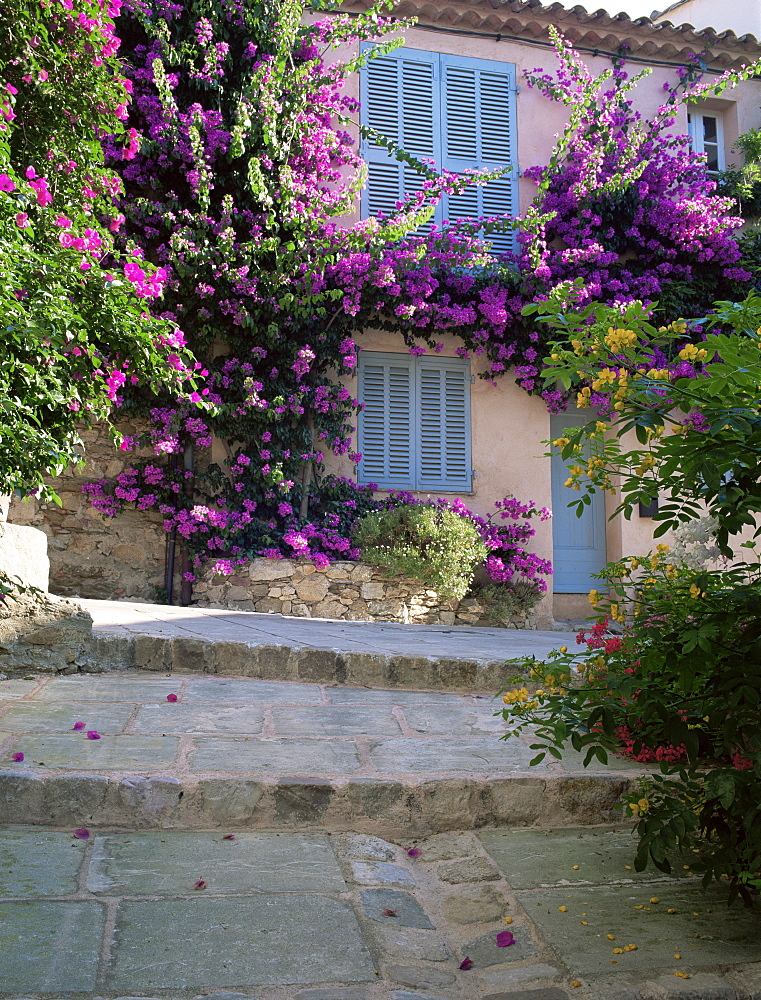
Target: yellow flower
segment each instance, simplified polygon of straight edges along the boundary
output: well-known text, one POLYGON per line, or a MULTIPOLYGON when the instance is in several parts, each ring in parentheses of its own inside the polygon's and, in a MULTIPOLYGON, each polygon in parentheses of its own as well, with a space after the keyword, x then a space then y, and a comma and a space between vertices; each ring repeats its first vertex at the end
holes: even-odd
POLYGON ((563 654, 567 653, 568 651, 568 647, 564 645, 559 648, 559 652, 563 654))
POLYGON ((551 444, 554 446, 562 449, 569 444, 569 439, 565 437, 561 437, 552 441, 551 444))
POLYGON ((639 800, 637 804, 642 812, 646 812, 649 808, 649 801, 647 798, 643 798, 639 800))
POLYGON ((670 545, 663 543, 659 543, 656 547, 657 551, 661 553, 667 553, 670 549, 670 545))
POLYGON ((693 583, 690 587, 689 593, 693 598, 697 598, 704 597, 705 594, 700 588, 697 584, 693 583))
POLYGON ((595 589, 591 589, 588 595, 588 600, 590 604, 595 605, 599 602, 599 592, 595 589))

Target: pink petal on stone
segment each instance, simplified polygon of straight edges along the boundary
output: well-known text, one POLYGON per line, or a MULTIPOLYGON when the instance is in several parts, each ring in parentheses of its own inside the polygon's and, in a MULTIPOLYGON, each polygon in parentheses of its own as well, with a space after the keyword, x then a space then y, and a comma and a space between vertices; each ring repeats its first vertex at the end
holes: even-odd
POLYGON ((77 721, 72 727, 74 731, 80 731, 84 729, 85 727, 85 722, 81 721, 77 721))
POLYGON ((471 969, 473 965, 473 960, 466 956, 463 960, 458 967, 460 970, 467 971, 471 969))
POLYGON ((178 698, 176 694, 172 693, 171 693, 166 696, 167 701, 172 703, 177 702, 178 698))
POLYGON ((232 834, 226 834, 228 835, 224 835, 222 839, 227 840, 234 840, 236 835, 232 834))
POLYGON ((207 882, 202 878, 195 883, 194 882, 193 888, 197 890, 201 890, 207 888, 207 882))
POLYGON ((515 940, 514 935, 509 931, 502 931, 496 935, 496 943, 498 947, 506 947, 514 944, 515 940))
POLYGON ((408 856, 412 858, 416 858, 420 856, 422 852, 418 847, 414 847, 406 851, 408 856))
POLYGON ((100 735, 97 731, 93 730, 91 731, 87 731, 87 738, 91 740, 97 740, 102 739, 100 735))
POLYGON ((89 838, 90 832, 88 828, 78 828, 73 831, 73 836, 77 839, 85 840, 89 838))
POLYGON ((12 760, 15 762, 23 762, 25 758, 24 752, 16 752, 12 754, 12 760))

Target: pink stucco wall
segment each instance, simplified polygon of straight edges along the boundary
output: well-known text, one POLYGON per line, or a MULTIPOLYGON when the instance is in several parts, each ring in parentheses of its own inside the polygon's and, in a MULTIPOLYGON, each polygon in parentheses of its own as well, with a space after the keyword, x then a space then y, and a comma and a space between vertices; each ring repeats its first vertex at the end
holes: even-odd
MULTIPOLYGON (((548 507, 568 503, 569 497, 552 497, 549 459, 544 455, 549 434, 549 416, 542 402, 517 388, 509 374, 494 386, 478 378, 471 388, 472 460, 477 473, 472 493, 459 495, 471 508, 483 515, 493 510, 494 501, 510 493, 548 507)), ((523 82, 523 71, 538 68, 555 69, 554 51, 526 42, 432 32, 421 27, 407 30, 405 38, 406 47, 514 63, 521 88, 517 100, 518 130, 518 166, 522 169, 546 162, 557 135, 563 131, 567 118, 567 108, 553 104, 523 82)), ((705 101, 703 106, 723 115, 727 163, 736 162, 731 147, 738 134, 761 124, 761 83, 752 79, 720 98, 705 101)), ((608 557, 614 559, 630 553, 645 553, 654 546, 651 521, 635 515, 628 521, 620 517, 608 522, 607 535, 608 557)), ((674 71, 660 65, 635 91, 636 106, 648 117, 662 104, 664 81, 674 81, 674 71)), ((405 352, 400 337, 387 332, 367 330, 359 340, 364 350, 405 352)), ((552 558, 552 525, 538 522, 532 550, 544 558, 552 558)), ((327 470, 353 477, 355 470, 347 458, 330 458, 327 470)), ((521 212, 529 206, 534 194, 534 184, 524 177, 519 181, 521 212)), ((597 74, 611 66, 608 57, 590 57, 587 64, 597 74)), ((452 356, 459 343, 443 335, 444 355, 452 356)), ((683 109, 675 126, 679 134, 687 132, 686 113, 683 109)), ((543 615, 551 614, 552 597, 549 593, 540 610, 543 615)), ((350 93, 359 98, 359 83, 357 78, 350 83, 350 93)), ((607 513, 614 511, 618 499, 607 497, 607 513)), ((472 359, 473 373, 479 372, 479 359, 472 359)), ((338 52, 337 59, 354 53, 338 52)))

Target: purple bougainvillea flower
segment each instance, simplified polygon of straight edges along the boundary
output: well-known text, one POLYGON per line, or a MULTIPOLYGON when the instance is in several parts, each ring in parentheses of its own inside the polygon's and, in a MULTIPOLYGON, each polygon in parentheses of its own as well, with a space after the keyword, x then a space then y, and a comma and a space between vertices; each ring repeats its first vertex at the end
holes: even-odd
POLYGON ((177 702, 178 699, 176 694, 172 693, 171 693, 166 696, 167 701, 172 703, 177 702))
POLYGON ((412 858, 416 858, 420 856, 422 852, 418 847, 414 847, 406 851, 408 856, 412 858))
POLYGON ((471 969, 473 965, 473 960, 466 956, 463 960, 458 967, 460 970, 467 971, 471 969))
POLYGON ((87 731, 86 735, 88 739, 93 740, 97 740, 102 739, 100 735, 97 731, 93 730, 91 731, 87 731))
POLYGON ((496 936, 496 943, 498 947, 506 947, 514 944, 515 940, 514 935, 509 931, 501 931, 496 936))
POLYGON ((232 834, 225 834, 222 839, 227 840, 234 840, 236 835, 232 834))
POLYGON ((196 890, 201 890, 207 888, 207 883, 202 877, 192 886, 196 890))
POLYGON ((12 760, 15 762, 23 762, 25 758, 24 752, 16 752, 12 754, 12 760))
POLYGON ((78 721, 74 723, 73 727, 72 727, 74 731, 80 731, 84 729, 85 727, 85 722, 81 721, 78 721))
POLYGON ((84 840, 89 838, 90 832, 88 828, 78 828, 73 831, 73 835, 76 839, 80 839, 84 840))

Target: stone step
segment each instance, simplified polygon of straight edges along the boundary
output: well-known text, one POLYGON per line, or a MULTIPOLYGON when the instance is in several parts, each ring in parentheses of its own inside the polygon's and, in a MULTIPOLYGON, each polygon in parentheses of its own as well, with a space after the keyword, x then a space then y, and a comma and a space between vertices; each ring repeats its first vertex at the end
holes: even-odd
POLYGON ((491 824, 550 826, 606 822, 621 818, 615 804, 641 769, 623 760, 613 768, 583 767, 577 753, 529 767, 534 752, 526 735, 501 741, 505 725, 493 699, 442 692, 385 691, 324 685, 183 674, 162 677, 124 671, 97 676, 77 676, 0 682, 0 821, 71 826, 133 826, 184 829, 222 827, 354 829, 399 837, 457 828, 472 829, 491 824))
POLYGON ((130 668, 158 672, 184 671, 254 678, 363 686, 387 689, 446 690, 494 694, 508 684, 516 672, 515 664, 505 662, 510 658, 526 655, 544 656, 559 645, 574 643, 574 634, 569 632, 428 626, 407 626, 394 623, 370 623, 291 618, 279 615, 105 601, 79 600, 93 617, 93 647, 88 668, 97 670, 130 668))

